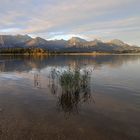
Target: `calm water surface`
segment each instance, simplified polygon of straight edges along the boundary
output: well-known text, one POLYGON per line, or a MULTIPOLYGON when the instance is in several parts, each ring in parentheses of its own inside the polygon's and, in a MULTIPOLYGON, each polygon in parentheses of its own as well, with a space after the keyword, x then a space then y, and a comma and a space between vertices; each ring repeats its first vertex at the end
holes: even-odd
POLYGON ((43 57, 0 56, 0 140, 139 140, 140 138, 140 55, 114 55, 110 56, 65 56, 43 57))

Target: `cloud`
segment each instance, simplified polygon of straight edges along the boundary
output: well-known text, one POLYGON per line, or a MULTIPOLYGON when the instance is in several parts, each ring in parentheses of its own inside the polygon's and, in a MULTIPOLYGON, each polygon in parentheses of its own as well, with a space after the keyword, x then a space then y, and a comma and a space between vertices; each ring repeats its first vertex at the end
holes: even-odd
MULTIPOLYGON (((132 43, 134 39, 134 34, 136 34, 140 37, 139 27, 140 23, 140 11, 139 7, 140 3, 138 0, 83 0, 23 0, 25 1, 13 0, 11 3, 11 0, 0 0, 0 33, 15 34, 30 34, 34 36, 39 36, 47 38, 58 38, 66 36, 67 37, 72 35, 76 35, 85 37, 91 39, 91 37, 100 37, 104 39, 109 38, 116 37, 120 34, 120 39, 128 41, 131 37, 132 43), (118 35, 115 37, 115 31, 118 35)), ((140 42, 136 41, 137 44, 140 44, 140 42)))

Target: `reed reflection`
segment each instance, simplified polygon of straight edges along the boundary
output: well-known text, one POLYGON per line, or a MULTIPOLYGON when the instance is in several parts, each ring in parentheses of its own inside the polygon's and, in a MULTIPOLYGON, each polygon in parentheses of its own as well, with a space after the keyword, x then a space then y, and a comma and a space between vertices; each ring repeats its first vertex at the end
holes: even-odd
POLYGON ((72 67, 70 66, 65 70, 60 71, 56 69, 53 69, 49 77, 49 84, 50 90, 52 94, 56 94, 58 97, 58 109, 66 113, 78 113, 80 105, 81 105, 84 103, 89 103, 94 100, 91 93, 90 83, 90 79, 91 71, 93 70, 87 70, 86 67, 81 69, 80 68, 80 67, 76 65, 77 66, 72 67))
POLYGON ((0 72, 4 72, 5 68, 5 63, 4 62, 0 62, 0 72))
POLYGON ((34 87, 39 88, 41 88, 41 82, 40 77, 40 73, 35 73, 34 76, 34 87))

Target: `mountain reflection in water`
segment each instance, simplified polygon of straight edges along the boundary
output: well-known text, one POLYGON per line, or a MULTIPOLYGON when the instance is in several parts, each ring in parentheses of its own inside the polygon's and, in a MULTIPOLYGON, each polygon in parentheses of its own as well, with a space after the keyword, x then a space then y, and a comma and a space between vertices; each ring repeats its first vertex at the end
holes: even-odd
POLYGON ((0 140, 94 140, 140 140, 140 86, 139 87, 140 80, 140 55, 106 55, 102 56, 37 56, 0 56, 0 140))
POLYGON ((120 67, 124 64, 130 61, 134 61, 138 59, 139 59, 139 55, 107 55, 103 56, 43 56, 36 56, 32 57, 28 56, 0 56, 0 71, 3 72, 11 72, 16 71, 20 72, 29 71, 35 68, 39 71, 47 67, 53 67, 57 66, 61 67, 68 66, 69 64, 73 65, 76 63, 81 67, 86 64, 89 66, 101 67, 103 65, 107 65, 111 67, 116 67, 116 68, 120 67))

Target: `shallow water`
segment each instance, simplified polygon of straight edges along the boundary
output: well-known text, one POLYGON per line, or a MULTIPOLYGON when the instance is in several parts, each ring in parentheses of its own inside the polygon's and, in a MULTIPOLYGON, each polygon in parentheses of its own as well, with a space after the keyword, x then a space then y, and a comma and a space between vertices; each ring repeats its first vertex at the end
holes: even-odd
POLYGON ((48 57, 0 56, 0 140, 139 140, 140 138, 140 55, 110 55, 106 56, 58 56, 48 57), (73 72, 78 71, 79 77, 71 79, 72 82, 68 82, 70 77, 67 77, 63 83, 61 79, 67 74, 71 74, 71 70, 73 72), (85 82, 81 81, 81 77, 86 73, 85 82))

